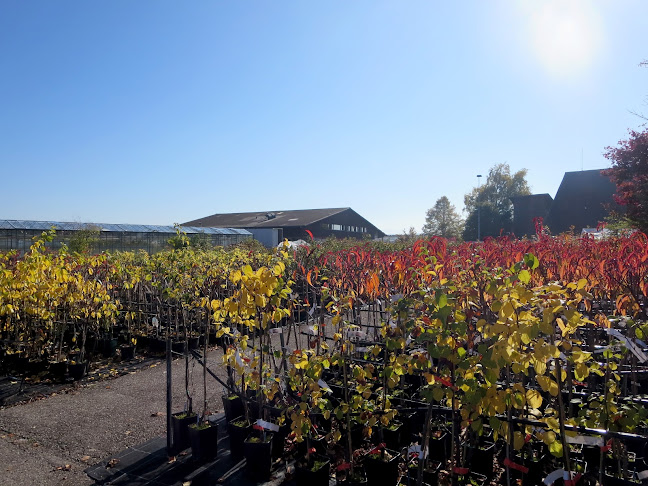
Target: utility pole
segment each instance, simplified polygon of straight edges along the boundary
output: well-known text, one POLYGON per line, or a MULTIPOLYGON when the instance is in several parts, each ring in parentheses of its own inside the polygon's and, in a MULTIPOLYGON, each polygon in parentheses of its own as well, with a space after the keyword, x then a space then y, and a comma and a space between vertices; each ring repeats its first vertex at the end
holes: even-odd
MULTIPOLYGON (((480 206, 479 199, 480 191, 478 191, 476 199, 477 211, 477 241, 480 241, 481 237, 481 225, 480 210, 480 206)), ((482 175, 478 173, 477 177, 478 181, 478 190, 480 187, 480 183, 482 175)))

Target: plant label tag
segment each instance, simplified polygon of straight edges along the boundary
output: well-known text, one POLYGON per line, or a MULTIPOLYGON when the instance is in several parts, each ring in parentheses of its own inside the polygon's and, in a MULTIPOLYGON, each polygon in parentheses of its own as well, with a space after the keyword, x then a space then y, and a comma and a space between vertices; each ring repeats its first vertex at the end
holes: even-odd
POLYGON ((274 432, 278 432, 279 430, 279 426, 261 419, 258 419, 256 423, 258 425, 263 428, 267 430, 270 430, 274 432))
POLYGON ((633 342, 625 336, 617 329, 611 329, 609 328, 605 330, 609 335, 613 336, 623 342, 626 348, 636 356, 641 363, 648 361, 648 356, 646 356, 636 343, 633 342))
POLYGON ((316 304, 314 303, 310 310, 308 312, 309 316, 313 316, 316 309, 316 304))
POLYGON ((245 366, 244 365, 238 350, 236 352, 235 359, 237 364, 241 367, 245 366))
MULTIPOLYGON (((416 444, 411 446, 408 448, 408 453, 411 454, 418 454, 420 458, 420 456, 422 452, 422 448, 420 444, 416 444)), ((428 452, 427 448, 424 453, 424 455, 423 459, 427 458, 428 452)))
POLYGON ((588 445, 597 446, 603 446, 604 442, 603 438, 599 437, 593 437, 578 435, 573 437, 567 436, 566 441, 567 443, 576 444, 588 445))
POLYGON ((318 381, 318 385, 328 393, 332 393, 332 391, 328 385, 324 380, 320 379, 318 381))
POLYGON ((315 326, 308 326, 307 330, 309 334, 314 335, 318 334, 317 333, 316 328, 315 326))
POLYGON ((551 485, 557 480, 563 478, 565 471, 562 469, 558 469, 549 474, 543 481, 543 483, 547 485, 551 485))
POLYGON ((276 327, 278 328, 273 328, 269 330, 269 333, 272 334, 279 334, 283 333, 283 329, 280 327, 276 327))
POLYGON ((360 339, 365 337, 365 333, 363 331, 359 330, 349 330, 348 333, 348 337, 351 338, 360 339))
POLYGON ((637 477, 639 480, 643 480, 647 478, 648 478, 648 470, 645 470, 638 473, 637 472, 637 477))

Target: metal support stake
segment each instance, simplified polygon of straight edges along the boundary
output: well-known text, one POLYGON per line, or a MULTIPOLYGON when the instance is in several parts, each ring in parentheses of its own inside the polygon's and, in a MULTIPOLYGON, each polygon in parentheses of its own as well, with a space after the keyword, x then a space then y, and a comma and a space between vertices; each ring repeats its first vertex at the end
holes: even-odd
POLYGON ((172 412, 172 363, 171 340, 170 333, 167 332, 166 353, 166 419, 167 429, 166 433, 167 439, 167 452, 170 456, 172 447, 172 426, 171 422, 172 412))

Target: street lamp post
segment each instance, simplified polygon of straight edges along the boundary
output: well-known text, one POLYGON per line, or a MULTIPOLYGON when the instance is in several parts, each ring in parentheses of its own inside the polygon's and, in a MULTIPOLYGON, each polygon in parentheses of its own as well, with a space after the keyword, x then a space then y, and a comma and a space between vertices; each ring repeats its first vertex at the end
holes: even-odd
MULTIPOLYGON (((479 191, 478 191, 476 199, 477 209, 477 241, 480 241, 481 235, 481 220, 480 216, 479 191)), ((477 176, 478 180, 478 188, 480 188, 480 183, 482 175, 478 174, 477 176)))

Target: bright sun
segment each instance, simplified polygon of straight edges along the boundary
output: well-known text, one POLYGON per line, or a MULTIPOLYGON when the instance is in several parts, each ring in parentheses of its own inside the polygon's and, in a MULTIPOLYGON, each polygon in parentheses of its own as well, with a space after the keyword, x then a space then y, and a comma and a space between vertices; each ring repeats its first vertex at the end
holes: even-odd
POLYGON ((593 2, 578 0, 547 0, 535 2, 530 6, 530 34, 533 51, 543 66, 551 76, 559 78, 570 78, 584 73, 590 66, 601 49, 603 33, 602 20, 593 2))

